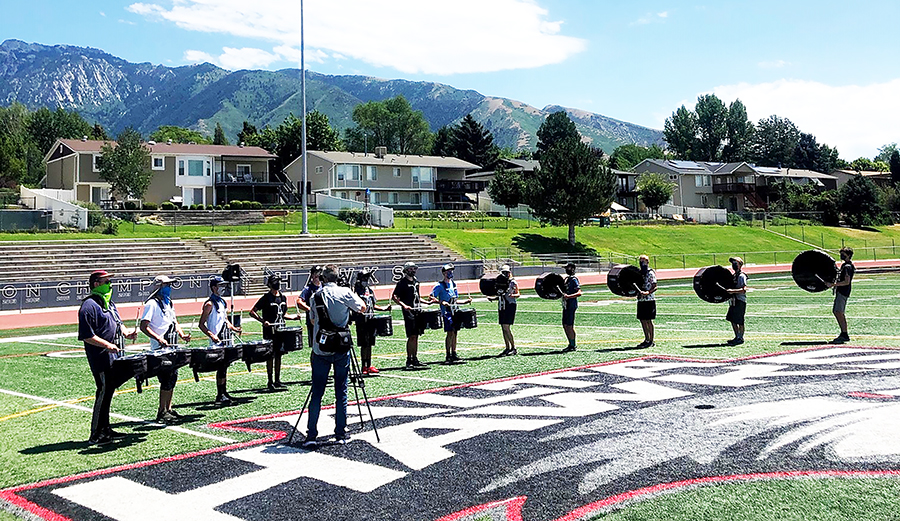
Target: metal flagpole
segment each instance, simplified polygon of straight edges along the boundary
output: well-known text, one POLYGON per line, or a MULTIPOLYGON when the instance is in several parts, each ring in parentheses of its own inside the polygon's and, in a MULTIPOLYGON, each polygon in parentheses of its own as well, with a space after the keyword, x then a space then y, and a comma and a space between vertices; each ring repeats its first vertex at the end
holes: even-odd
POLYGON ((302 166, 301 198, 302 210, 302 234, 309 234, 307 207, 308 203, 307 184, 307 121, 305 73, 304 28, 303 0, 300 0, 301 55, 301 79, 302 101, 302 146, 301 144, 302 166))

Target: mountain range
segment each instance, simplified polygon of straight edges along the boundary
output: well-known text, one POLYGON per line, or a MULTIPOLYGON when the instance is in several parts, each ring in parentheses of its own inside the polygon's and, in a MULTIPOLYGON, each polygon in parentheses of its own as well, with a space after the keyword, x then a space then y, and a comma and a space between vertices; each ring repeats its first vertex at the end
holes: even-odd
MULTIPOLYGON (((162 125, 175 125, 190 128, 210 135, 219 122, 232 142, 246 120, 258 127, 279 125, 290 113, 300 114, 300 72, 297 68, 274 71, 250 70, 229 71, 208 63, 177 67, 129 62, 98 49, 64 45, 51 46, 6 39, 0 46, 0 105, 18 102, 32 109, 41 107, 74 109, 91 122, 100 123, 113 134, 130 125, 146 136, 162 125)), ((403 95, 414 109, 422 111, 432 130, 457 122, 469 113, 493 133, 496 145, 517 149, 534 149, 537 142, 536 133, 546 115, 564 109, 587 141, 610 154, 616 146, 633 143, 641 145, 662 144, 662 132, 586 111, 552 105, 539 109, 511 99, 483 95, 473 90, 461 90, 441 83, 383 79, 351 75, 326 75, 307 71, 307 108, 325 113, 334 127, 340 130, 353 126, 352 110, 360 103, 403 95)))

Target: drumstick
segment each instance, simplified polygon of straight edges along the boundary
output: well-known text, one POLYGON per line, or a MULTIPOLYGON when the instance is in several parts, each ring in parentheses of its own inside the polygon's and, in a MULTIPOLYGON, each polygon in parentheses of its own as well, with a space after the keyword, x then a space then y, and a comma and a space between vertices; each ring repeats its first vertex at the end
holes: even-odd
POLYGON ((143 306, 143 304, 136 309, 136 313, 135 324, 136 322, 135 330, 135 334, 132 340, 132 344, 133 346, 136 342, 136 340, 138 335, 137 334, 139 330, 139 320, 141 313, 141 309, 143 306))

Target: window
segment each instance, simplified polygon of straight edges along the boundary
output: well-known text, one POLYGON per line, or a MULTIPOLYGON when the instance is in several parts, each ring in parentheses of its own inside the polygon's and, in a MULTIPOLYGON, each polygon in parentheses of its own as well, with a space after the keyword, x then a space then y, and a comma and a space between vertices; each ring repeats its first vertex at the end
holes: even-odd
POLYGON ((360 181, 360 165, 349 165, 343 164, 341 165, 337 165, 336 169, 338 181, 360 181))
POLYGON ((399 194, 396 192, 390 192, 388 195, 388 203, 391 204, 398 204, 399 202, 399 194))
POLYGON ((380 204, 380 193, 378 192, 373 192, 371 193, 370 194, 370 202, 373 204, 380 204))
POLYGON ((188 176, 200 177, 204 176, 204 169, 205 165, 203 160, 187 160, 187 170, 188 176))
POLYGON ((431 183, 433 178, 433 168, 429 167, 414 167, 411 169, 412 175, 412 183, 431 183))
POLYGON ((421 203, 421 193, 417 192, 413 192, 409 195, 411 195, 410 204, 415 205, 420 205, 421 203))
POLYGON ((401 177, 401 169, 398 167, 394 167, 393 170, 393 176, 398 178, 401 177))
POLYGON ((165 170, 165 157, 153 156, 152 159, 152 170, 165 170))
POLYGON ((178 168, 178 175, 182 176, 185 175, 185 161, 183 160, 179 160, 178 163, 179 167, 178 168))
POLYGON ((100 205, 104 201, 109 199, 108 189, 104 187, 92 186, 91 189, 91 202, 100 205))
POLYGON ((706 186, 711 186, 712 182, 712 179, 710 175, 707 175, 703 176, 703 180, 704 178, 703 185, 706 186))
POLYGON ((695 180, 695 187, 699 187, 703 186, 703 177, 705 177, 700 175, 696 175, 694 176, 695 180))
POLYGON ((366 177, 368 181, 377 181, 377 167, 375 166, 367 166, 366 169, 366 177))
POLYGON ((315 168, 315 172, 316 174, 320 174, 324 172, 323 166, 316 166, 315 168))
POLYGON ((237 182, 252 182, 251 165, 237 165, 236 168, 237 182))
POLYGON ((93 154, 92 159, 92 168, 93 172, 99 172, 100 170, 98 160, 103 156, 100 154, 93 154))
POLYGON ((670 174, 669 177, 670 181, 677 181, 678 179, 678 178, 677 174, 670 174))

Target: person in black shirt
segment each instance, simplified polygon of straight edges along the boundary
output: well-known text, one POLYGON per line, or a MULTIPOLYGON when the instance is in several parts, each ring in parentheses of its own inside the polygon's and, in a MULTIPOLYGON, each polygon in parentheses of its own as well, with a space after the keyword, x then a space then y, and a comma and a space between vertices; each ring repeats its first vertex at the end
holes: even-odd
POLYGON ((563 352, 571 352, 576 350, 575 314, 578 306, 578 299, 582 294, 580 283, 576 275, 576 265, 570 261, 565 267, 565 271, 567 275, 563 288, 564 292, 562 299, 563 310, 562 323, 568 342, 567 347, 563 349, 563 352))
POLYGON ((851 285, 852 279, 855 273, 855 267, 851 261, 853 254, 852 248, 846 247, 842 247, 839 252, 842 263, 837 280, 834 284, 827 284, 833 288, 835 297, 833 307, 833 313, 837 321, 840 328, 840 334, 833 341, 833 343, 844 343, 850 341, 845 313, 847 302, 851 292, 851 285))
POLYGON ((419 282, 415 277, 418 267, 414 262, 406 262, 403 267, 403 277, 396 285, 392 295, 392 300, 401 306, 407 340, 406 348, 407 354, 406 369, 428 369, 427 365, 421 363, 417 358, 418 338, 424 331, 420 330, 416 322, 416 310, 421 309, 419 282))
POLYGON ((287 388, 280 380, 282 349, 281 341, 275 333, 276 326, 282 326, 285 320, 300 320, 299 314, 287 314, 287 298, 280 292, 281 278, 275 274, 266 278, 266 284, 270 290, 257 301, 249 313, 251 317, 263 324, 263 338, 273 341, 273 357, 266 361, 268 382, 267 389, 273 391, 287 388))
POLYGON ((377 282, 375 278, 375 269, 363 268, 358 274, 354 287, 354 291, 366 305, 366 312, 353 314, 356 323, 357 343, 360 349, 361 371, 363 375, 375 375, 379 373, 378 369, 372 365, 372 352, 376 339, 376 333, 373 321, 375 311, 391 311, 391 306, 378 306, 371 285, 377 282))
POLYGON ((78 313, 78 339, 84 342, 84 347, 90 368, 96 384, 96 390, 92 416, 89 444, 103 444, 123 435, 111 429, 109 419, 109 412, 112 398, 116 388, 132 376, 125 378, 116 375, 111 371, 113 361, 120 356, 124 348, 124 338, 135 339, 138 331, 131 329, 125 329, 116 307, 112 300, 112 289, 110 283, 113 274, 99 269, 90 275, 89 282, 91 293, 82 303, 78 313))

